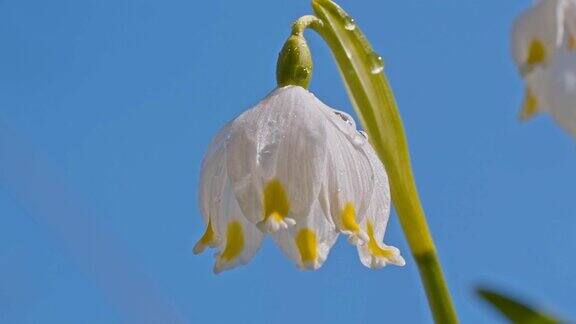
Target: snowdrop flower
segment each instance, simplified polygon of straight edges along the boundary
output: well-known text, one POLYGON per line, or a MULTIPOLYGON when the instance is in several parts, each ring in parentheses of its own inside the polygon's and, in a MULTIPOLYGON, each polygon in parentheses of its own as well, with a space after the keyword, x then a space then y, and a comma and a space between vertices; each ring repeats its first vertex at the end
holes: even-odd
POLYGON ((525 120, 540 112, 549 112, 561 126, 575 135, 576 111, 574 82, 574 71, 576 67, 576 61, 573 56, 576 51, 576 0, 539 0, 536 5, 521 15, 515 22, 512 37, 512 52, 514 61, 518 66, 521 74, 526 83, 526 88, 524 102, 520 114, 520 118, 525 120))
POLYGON ((559 51, 555 54, 548 67, 539 67, 527 76, 527 83, 531 93, 531 98, 528 103, 531 111, 547 112, 568 132, 576 137, 576 52, 567 49, 559 51))
POLYGON ((339 234, 347 236, 349 242, 356 246, 362 263, 369 268, 380 268, 389 263, 402 266, 405 262, 397 248, 382 243, 390 209, 390 194, 386 172, 364 133, 357 131, 353 119, 345 113, 331 109, 301 86, 285 86, 275 90, 256 106, 240 115, 223 128, 211 143, 202 165, 200 185, 200 204, 203 218, 207 226, 205 233, 193 249, 196 254, 208 247, 217 248, 215 273, 248 263, 258 250, 265 234, 270 234, 286 255, 301 268, 315 270, 322 265, 339 234))

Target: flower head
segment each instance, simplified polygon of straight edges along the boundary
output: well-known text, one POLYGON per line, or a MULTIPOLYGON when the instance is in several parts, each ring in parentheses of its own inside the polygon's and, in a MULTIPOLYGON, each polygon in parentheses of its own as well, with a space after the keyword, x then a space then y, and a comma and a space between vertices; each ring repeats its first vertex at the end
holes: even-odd
POLYGON ((526 92, 520 116, 521 119, 527 119, 539 112, 549 112, 559 124, 568 131, 576 135, 576 73, 576 0, 540 0, 536 5, 521 15, 515 22, 512 37, 512 50, 514 59, 526 84, 526 92))
POLYGON ((276 89, 257 105, 239 116, 223 128, 211 143, 202 166, 200 185, 200 204, 207 229, 193 251, 197 254, 209 246, 218 249, 214 271, 219 272, 248 262, 255 255, 265 234, 270 234, 286 255, 304 269, 318 269, 326 259, 331 248, 340 233, 346 235, 351 243, 357 246, 362 264, 372 268, 378 268, 388 264, 404 265, 404 260, 397 249, 382 243, 390 209, 390 196, 387 176, 384 168, 363 132, 357 131, 353 119, 345 113, 332 109, 321 102, 311 93, 299 86, 287 86, 276 89))

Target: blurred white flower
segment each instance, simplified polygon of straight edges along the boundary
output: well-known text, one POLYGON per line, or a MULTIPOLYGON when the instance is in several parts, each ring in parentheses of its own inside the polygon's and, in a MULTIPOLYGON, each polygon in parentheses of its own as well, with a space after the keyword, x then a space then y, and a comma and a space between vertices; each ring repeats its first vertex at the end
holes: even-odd
POLYGON ((200 253, 207 247, 217 248, 215 273, 249 262, 260 247, 264 234, 270 234, 286 255, 297 263, 301 268, 314 270, 321 266, 340 233, 345 234, 350 242, 357 246, 361 262, 369 268, 379 268, 389 263, 399 265, 406 264, 397 248, 382 243, 390 211, 390 194, 386 172, 364 133, 357 131, 353 119, 345 113, 331 109, 306 90, 297 86, 287 86, 274 91, 255 107, 245 112, 224 127, 212 142, 202 165, 200 184, 200 204, 203 218, 207 225, 206 232, 194 248, 194 253, 200 253))
POLYGON ((530 91, 531 101, 529 104, 535 106, 530 110, 549 113, 555 120, 559 124, 568 132, 576 136, 576 51, 561 50, 557 52, 547 67, 538 67, 526 77, 527 86, 530 91))
POLYGON ((576 38, 576 0, 541 0, 525 12, 515 21, 512 36, 512 55, 526 84, 526 89, 524 101, 519 117, 524 120, 530 118, 539 112, 548 112, 565 129, 574 135, 576 135, 576 38))

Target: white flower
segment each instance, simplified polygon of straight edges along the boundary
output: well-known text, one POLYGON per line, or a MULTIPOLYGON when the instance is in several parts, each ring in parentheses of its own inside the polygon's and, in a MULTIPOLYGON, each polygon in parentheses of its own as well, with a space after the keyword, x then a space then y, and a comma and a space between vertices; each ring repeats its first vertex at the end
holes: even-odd
POLYGON ((345 234, 350 242, 357 246, 361 262, 369 268, 378 268, 388 264, 405 265, 397 248, 382 244, 390 209, 390 195, 386 172, 364 133, 357 131, 353 119, 345 113, 334 110, 319 101, 313 94, 298 86, 287 86, 274 91, 255 107, 245 112, 224 127, 212 142, 202 165, 200 185, 200 205, 207 230, 193 250, 196 254, 208 247, 218 248, 214 272, 218 272, 249 262, 260 247, 264 234, 270 234, 286 255, 304 269, 317 269, 322 265, 340 233, 345 234))
POLYGON ((539 67, 527 76, 526 80, 530 94, 529 105, 533 105, 533 110, 548 113, 568 132, 576 137, 576 52, 565 50, 557 52, 547 67, 539 67))
POLYGON ((528 119, 538 112, 549 112, 561 126, 571 133, 576 135, 576 93, 575 80, 576 61, 575 57, 576 49, 576 0, 540 0, 536 5, 525 12, 517 19, 514 25, 512 39, 512 49, 513 57, 526 83, 526 89, 524 101, 520 115, 521 119, 528 119))

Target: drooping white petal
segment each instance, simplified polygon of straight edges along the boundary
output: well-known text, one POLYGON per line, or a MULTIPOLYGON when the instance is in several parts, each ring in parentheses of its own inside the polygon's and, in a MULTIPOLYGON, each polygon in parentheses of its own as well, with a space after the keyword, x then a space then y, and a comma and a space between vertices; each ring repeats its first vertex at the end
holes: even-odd
POLYGON ((327 258, 330 250, 339 235, 334 225, 324 213, 318 201, 315 201, 312 208, 309 216, 294 226, 285 231, 279 231, 272 234, 273 239, 285 254, 296 263, 299 268, 310 270, 315 270, 321 267, 327 258))
POLYGON ((357 131, 352 118, 346 114, 326 107, 326 115, 332 127, 328 127, 328 151, 326 177, 320 200, 326 214, 330 215, 334 223, 339 231, 348 235, 351 244, 364 244, 368 238, 365 232, 359 225, 365 216, 369 201, 373 191, 374 175, 370 164, 362 146, 369 145, 366 134, 357 131))
POLYGON ((545 102, 549 105, 548 110, 553 117, 563 128, 574 136, 576 136, 576 52, 571 52, 564 50, 557 53, 549 67, 544 73, 542 77, 545 81, 546 88, 544 92, 547 97, 545 102))
POLYGON ((326 140, 325 119, 316 106, 322 103, 302 87, 289 86, 275 90, 255 107, 245 112, 233 121, 229 141, 227 145, 229 174, 234 191, 244 213, 253 223, 259 223, 261 229, 270 232, 286 228, 305 218, 309 213, 314 201, 318 196, 324 172, 326 157, 326 140))
POLYGON ((230 124, 226 124, 218 133, 211 142, 208 149, 201 166, 199 196, 199 203, 202 217, 207 227, 204 235, 194 247, 194 254, 202 253, 208 247, 217 247, 220 238, 215 235, 213 227, 213 220, 210 219, 216 215, 220 215, 223 213, 222 209, 226 207, 222 202, 222 197, 227 177, 225 151, 225 141, 229 134, 230 124))
POLYGON ((194 247, 194 254, 201 253, 207 247, 214 247, 218 249, 214 271, 217 273, 249 262, 260 247, 263 235, 256 227, 243 216, 232 190, 227 174, 225 142, 229 136, 230 123, 218 133, 210 145, 202 165, 200 180, 200 204, 203 218, 207 226, 206 232, 194 247))
POLYGON ((524 102, 521 113, 521 119, 527 119, 537 112, 547 112, 550 106, 548 99, 549 99, 548 90, 548 83, 550 78, 549 71, 550 70, 542 66, 537 67, 525 76, 526 84, 526 92, 524 102))
POLYGON ((363 245, 358 245, 357 247, 361 262, 367 267, 375 269, 383 267, 387 264, 392 264, 400 266, 405 265, 405 261, 396 247, 384 245, 383 240, 388 221, 390 210, 390 192, 387 174, 383 165, 373 149, 370 145, 366 145, 365 150, 374 172, 374 188, 366 216, 361 223, 361 227, 365 229, 368 236, 368 242, 363 245))
POLYGON ((514 22, 512 33, 512 55, 515 62, 519 67, 523 74, 528 73, 536 64, 546 63, 563 41, 564 33, 564 19, 566 4, 566 0, 545 0, 537 3, 531 8, 522 13, 514 22))
POLYGON ((215 254, 216 262, 214 266, 214 272, 216 273, 242 265, 247 264, 254 256, 261 246, 263 235, 261 231, 243 215, 228 180, 225 185, 222 197, 222 205, 221 214, 213 216, 214 230, 218 238, 220 238, 218 246, 218 253, 215 254))

